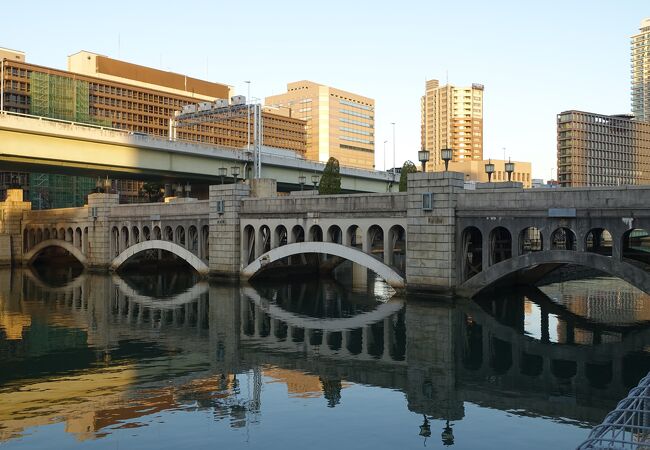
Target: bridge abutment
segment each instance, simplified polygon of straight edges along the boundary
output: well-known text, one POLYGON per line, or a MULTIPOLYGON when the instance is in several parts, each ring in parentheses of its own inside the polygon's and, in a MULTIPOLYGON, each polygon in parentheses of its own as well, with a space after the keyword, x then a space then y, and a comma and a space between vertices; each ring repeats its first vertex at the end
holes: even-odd
POLYGON ((444 293, 451 293, 456 285, 456 219, 455 210, 457 193, 464 189, 464 177, 463 173, 447 172, 411 173, 408 178, 407 230, 406 269, 407 289, 413 291, 438 291, 444 293))

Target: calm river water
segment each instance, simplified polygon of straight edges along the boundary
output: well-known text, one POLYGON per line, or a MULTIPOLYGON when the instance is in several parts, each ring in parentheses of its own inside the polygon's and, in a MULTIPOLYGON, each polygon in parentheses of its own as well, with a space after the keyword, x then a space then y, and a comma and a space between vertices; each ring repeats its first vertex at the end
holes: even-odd
POLYGON ((453 446, 458 449, 574 449, 650 368, 650 304, 648 296, 617 279, 601 278, 557 283, 535 288, 505 288, 484 298, 429 301, 395 296, 390 288, 356 268, 345 271, 344 282, 316 281, 231 285, 201 281, 186 272, 134 276, 98 275, 58 269, 0 271, 0 449, 285 449, 390 449, 453 446))

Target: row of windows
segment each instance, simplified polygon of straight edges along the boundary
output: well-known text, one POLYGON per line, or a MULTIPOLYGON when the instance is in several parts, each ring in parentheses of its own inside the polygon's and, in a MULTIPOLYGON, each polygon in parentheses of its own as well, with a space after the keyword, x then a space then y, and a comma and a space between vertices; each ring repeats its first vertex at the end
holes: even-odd
POLYGON ((348 101, 343 99, 339 99, 339 103, 345 105, 354 107, 369 111, 373 111, 373 107, 371 106, 348 101))
POLYGON ((347 114, 350 115, 367 119, 373 119, 373 115, 364 114, 359 112, 347 110, 345 109, 340 109, 339 112, 343 114, 347 114))
POLYGON ((354 129, 346 127, 340 127, 341 132, 342 131, 354 133, 363 135, 368 136, 373 136, 373 133, 369 131, 361 130, 354 129))
POLYGON ((366 123, 352 119, 348 119, 343 117, 339 119, 340 122, 355 125, 371 128, 372 128, 372 124, 366 123))
POLYGON ((374 144, 374 141, 355 137, 349 136, 339 136, 339 139, 343 140, 348 141, 356 142, 366 144, 374 144))

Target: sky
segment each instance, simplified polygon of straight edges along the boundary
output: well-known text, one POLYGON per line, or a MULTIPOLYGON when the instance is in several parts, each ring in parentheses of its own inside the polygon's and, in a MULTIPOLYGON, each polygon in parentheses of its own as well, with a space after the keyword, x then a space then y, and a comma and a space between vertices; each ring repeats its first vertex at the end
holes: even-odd
POLYGON ((650 17, 650 0, 580 0, 508 1, 492 0, 438 1, 329 0, 324 2, 274 0, 153 2, 114 0, 110 2, 48 1, 32 0, 29 8, 7 9, 0 31, 0 47, 24 51, 28 62, 66 70, 67 56, 83 49, 118 59, 234 86, 235 93, 247 95, 245 80, 251 80, 251 96, 262 98, 285 91, 288 82, 306 79, 376 99, 375 130, 376 169, 383 169, 385 139, 387 168, 393 167, 393 141, 397 166, 408 159, 416 161, 420 143, 420 102, 426 79, 437 79, 461 86, 477 83, 484 84, 484 157, 532 161, 533 177, 547 179, 556 176, 556 114, 571 109, 608 114, 630 112, 630 35, 637 33, 642 18, 650 17), (396 123, 394 141, 391 123, 396 123))

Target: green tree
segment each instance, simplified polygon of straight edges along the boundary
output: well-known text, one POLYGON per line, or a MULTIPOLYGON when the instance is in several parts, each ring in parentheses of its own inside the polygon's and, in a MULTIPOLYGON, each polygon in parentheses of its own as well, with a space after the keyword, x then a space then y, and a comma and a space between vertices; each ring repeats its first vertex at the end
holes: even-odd
POLYGON ((339 161, 335 157, 330 157, 327 163, 320 181, 319 194, 328 195, 341 193, 341 178, 339 165, 339 161))
POLYGON ((414 163, 409 160, 405 161, 401 170, 399 185, 399 192, 406 192, 407 188, 407 178, 409 173, 417 173, 417 168, 414 163))

